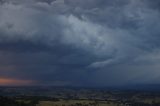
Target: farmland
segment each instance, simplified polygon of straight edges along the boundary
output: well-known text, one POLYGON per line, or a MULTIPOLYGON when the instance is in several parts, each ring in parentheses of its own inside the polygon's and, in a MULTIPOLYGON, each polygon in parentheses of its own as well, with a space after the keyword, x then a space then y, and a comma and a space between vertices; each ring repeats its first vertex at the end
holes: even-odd
POLYGON ((64 88, 48 87, 21 87, 13 87, 9 88, 7 87, 3 87, 5 88, 0 88, 0 106, 160 106, 160 92, 156 91, 156 92, 147 91, 127 90, 120 90, 102 89, 82 88, 68 88, 62 87, 64 88))

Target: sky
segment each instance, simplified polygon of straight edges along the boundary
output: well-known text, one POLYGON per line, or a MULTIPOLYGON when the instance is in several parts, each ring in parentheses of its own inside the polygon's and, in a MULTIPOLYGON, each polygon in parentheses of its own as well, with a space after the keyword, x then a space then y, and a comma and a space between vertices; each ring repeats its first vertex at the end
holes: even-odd
POLYGON ((160 0, 0 0, 0 85, 40 85, 63 86, 94 86, 98 87, 103 86, 115 86, 131 84, 160 84, 160 13, 160 0))

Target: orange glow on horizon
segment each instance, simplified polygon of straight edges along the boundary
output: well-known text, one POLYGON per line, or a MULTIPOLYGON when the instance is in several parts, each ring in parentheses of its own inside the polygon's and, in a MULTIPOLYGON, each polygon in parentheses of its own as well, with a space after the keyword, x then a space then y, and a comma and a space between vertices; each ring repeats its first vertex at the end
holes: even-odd
POLYGON ((33 84, 33 81, 31 80, 22 80, 16 79, 4 78, 0 78, 0 86, 16 86, 29 85, 33 84))

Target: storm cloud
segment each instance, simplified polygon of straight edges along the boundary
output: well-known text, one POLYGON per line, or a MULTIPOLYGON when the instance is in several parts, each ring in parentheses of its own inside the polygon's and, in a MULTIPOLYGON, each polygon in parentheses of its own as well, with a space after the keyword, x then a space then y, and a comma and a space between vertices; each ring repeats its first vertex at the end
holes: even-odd
POLYGON ((160 22, 159 24, 160 14, 159 1, 157 0, 152 1, 148 0, 73 0, 1 0, 0 5, 0 77, 11 78, 21 80, 33 80, 36 85, 48 85, 87 86, 104 86, 128 84, 151 83, 158 83, 160 75, 159 69, 160 57, 160 42, 159 44, 160 36, 160 22))

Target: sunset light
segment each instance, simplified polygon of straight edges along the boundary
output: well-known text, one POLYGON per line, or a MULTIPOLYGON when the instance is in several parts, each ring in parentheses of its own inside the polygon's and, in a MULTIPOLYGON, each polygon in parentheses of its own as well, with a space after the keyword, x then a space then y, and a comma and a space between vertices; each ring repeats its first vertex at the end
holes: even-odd
POLYGON ((0 78, 0 85, 3 86, 15 86, 13 85, 17 86, 21 86, 28 85, 34 82, 30 80, 21 80, 17 79, 5 78, 0 78))

